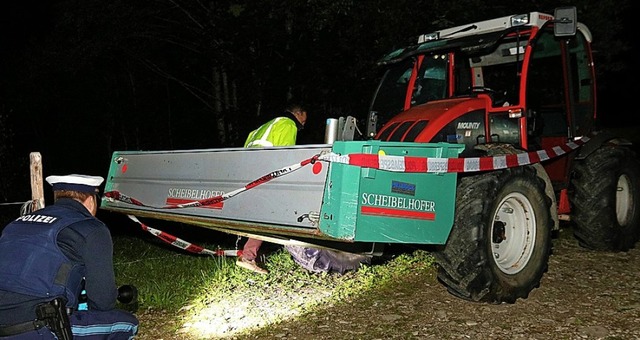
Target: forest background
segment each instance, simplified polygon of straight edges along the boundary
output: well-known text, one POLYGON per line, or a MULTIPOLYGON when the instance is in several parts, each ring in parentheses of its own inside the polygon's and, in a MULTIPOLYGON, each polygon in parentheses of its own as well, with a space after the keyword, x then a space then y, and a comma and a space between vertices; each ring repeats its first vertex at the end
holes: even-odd
MULTIPOLYGON (((381 72, 375 61, 394 48, 413 42, 418 35, 454 25, 530 11, 553 13, 554 7, 572 5, 578 8, 578 19, 592 31, 598 81, 598 107, 603 125, 624 125, 633 122, 633 101, 639 92, 638 50, 633 8, 630 0, 522 1, 428 0, 271 0, 267 1, 205 0, 23 0, 3 3, 0 13, 0 206, 0 217, 10 207, 13 219, 17 208, 10 203, 30 200, 29 153, 36 151, 42 154, 44 175, 78 173, 106 176, 112 152, 119 150, 155 150, 230 147, 241 146, 247 133, 271 116, 280 113, 287 102, 296 101, 307 106, 311 117, 298 144, 322 143, 326 119, 350 115, 363 120, 381 72)), ((49 202, 50 189, 45 191, 49 202)))

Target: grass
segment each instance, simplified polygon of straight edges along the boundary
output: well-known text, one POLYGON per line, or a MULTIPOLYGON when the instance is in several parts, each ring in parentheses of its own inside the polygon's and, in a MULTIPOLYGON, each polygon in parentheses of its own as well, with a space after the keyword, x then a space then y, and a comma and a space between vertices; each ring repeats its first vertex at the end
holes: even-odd
MULTIPOLYGON (((245 333, 264 326, 300 316, 320 306, 329 306, 365 294, 372 289, 392 284, 399 276, 431 271, 433 267, 433 258, 425 251, 417 250, 410 253, 401 253, 381 263, 368 266, 341 275, 337 273, 312 273, 297 265, 287 251, 279 246, 265 258, 265 267, 270 270, 270 275, 258 275, 235 266, 235 257, 212 257, 192 254, 163 243, 151 235, 119 235, 114 237, 114 259, 117 284, 134 284, 139 291, 137 311, 153 311, 176 316, 180 323, 171 331, 190 335, 186 338, 220 338, 245 333)), ((219 244, 206 243, 198 245, 214 250, 219 244)))

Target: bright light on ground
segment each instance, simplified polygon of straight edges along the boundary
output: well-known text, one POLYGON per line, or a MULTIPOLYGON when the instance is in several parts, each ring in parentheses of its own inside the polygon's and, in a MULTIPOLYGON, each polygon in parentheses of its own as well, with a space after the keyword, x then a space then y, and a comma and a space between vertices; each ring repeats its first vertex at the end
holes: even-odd
POLYGON ((296 291, 285 291, 281 289, 272 289, 268 287, 255 286, 254 289, 241 289, 221 298, 217 301, 208 303, 205 307, 194 312, 186 319, 180 332, 188 334, 196 338, 221 338, 230 337, 249 330, 263 327, 276 322, 294 318, 304 312, 308 312, 310 307, 326 301, 331 296, 331 288, 315 288, 311 289, 302 287, 296 291))

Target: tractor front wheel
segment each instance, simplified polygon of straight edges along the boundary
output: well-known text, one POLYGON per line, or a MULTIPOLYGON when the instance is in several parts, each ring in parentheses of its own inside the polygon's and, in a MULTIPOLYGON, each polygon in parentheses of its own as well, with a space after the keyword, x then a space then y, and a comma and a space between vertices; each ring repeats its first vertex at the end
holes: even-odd
POLYGON ((551 252, 551 230, 553 223, 549 213, 551 201, 545 193, 545 184, 532 167, 521 167, 460 178, 456 200, 456 214, 452 231, 446 244, 442 249, 434 253, 439 267, 438 278, 453 295, 472 301, 494 303, 513 303, 519 298, 526 298, 531 290, 539 286, 540 281, 547 268, 549 256, 551 252))

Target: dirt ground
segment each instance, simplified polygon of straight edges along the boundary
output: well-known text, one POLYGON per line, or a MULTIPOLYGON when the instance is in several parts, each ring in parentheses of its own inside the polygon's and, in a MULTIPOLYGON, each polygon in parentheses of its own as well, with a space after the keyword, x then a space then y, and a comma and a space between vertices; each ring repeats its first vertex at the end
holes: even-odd
MULTIPOLYGON (((408 276, 394 287, 373 296, 360 297, 348 303, 333 306, 306 316, 302 320, 282 322, 246 336, 236 336, 232 339, 465 339, 640 339, 640 249, 634 249, 626 253, 605 253, 588 251, 578 246, 569 229, 563 229, 555 241, 548 272, 544 277, 540 287, 531 292, 529 297, 514 304, 491 305, 468 302, 452 296, 436 281, 435 270, 431 276, 408 276)), ((141 314, 141 323, 146 324, 138 339, 173 339, 176 337, 155 332, 153 324, 162 324, 162 316, 141 314)))

